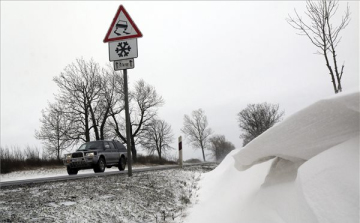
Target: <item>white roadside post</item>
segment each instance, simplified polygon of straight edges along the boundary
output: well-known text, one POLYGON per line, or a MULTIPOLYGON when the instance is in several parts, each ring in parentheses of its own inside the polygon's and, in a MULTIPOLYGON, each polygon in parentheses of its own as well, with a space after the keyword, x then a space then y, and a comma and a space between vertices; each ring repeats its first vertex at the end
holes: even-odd
POLYGON ((183 167, 183 161, 182 146, 182 137, 181 135, 178 139, 179 143, 178 145, 179 149, 179 164, 182 169, 183 167))
POLYGON ((129 111, 128 92, 127 69, 134 69, 134 58, 138 58, 137 38, 142 37, 142 34, 133 21, 125 9, 122 5, 120 5, 107 33, 105 37, 104 42, 109 42, 109 60, 114 62, 114 70, 116 71, 123 70, 124 86, 125 116, 126 122, 126 130, 127 152, 128 176, 131 177, 132 175, 132 159, 130 133, 131 135, 130 122, 129 111))

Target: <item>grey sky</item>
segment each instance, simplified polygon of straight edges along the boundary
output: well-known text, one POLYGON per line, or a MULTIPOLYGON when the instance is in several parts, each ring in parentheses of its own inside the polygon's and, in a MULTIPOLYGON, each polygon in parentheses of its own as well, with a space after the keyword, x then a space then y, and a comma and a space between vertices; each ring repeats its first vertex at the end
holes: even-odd
MULTIPOLYGON (((135 69, 128 71, 130 89, 134 82, 142 78, 148 83, 156 87, 158 92, 165 100, 165 105, 159 109, 159 116, 170 124, 176 137, 173 146, 177 148, 177 141, 183 122, 183 116, 198 108, 204 109, 211 127, 216 134, 222 134, 238 148, 242 145, 236 114, 250 103, 279 103, 287 117, 307 105, 319 99, 333 94, 333 90, 323 57, 315 54, 316 49, 305 36, 295 35, 295 31, 285 20, 289 12, 293 14, 294 7, 303 15, 305 2, 243 2, 202 2, 164 2, 160 1, 130 2, 57 2, 16 2, 1 1, 1 146, 41 146, 41 142, 34 138, 34 130, 40 127, 39 118, 48 101, 53 101, 58 89, 52 79, 77 58, 92 59, 104 66, 108 63, 108 45, 102 42, 120 3, 124 6, 144 36, 138 39, 139 56, 135 61, 135 69)), ((359 89, 359 2, 349 1, 352 19, 349 25, 342 33, 343 38, 338 48, 338 59, 341 64, 345 61, 343 89, 359 89)), ((201 157, 200 150, 195 152, 185 144, 184 158, 201 157)), ((344 11, 345 2, 340 2, 339 14, 344 11)))

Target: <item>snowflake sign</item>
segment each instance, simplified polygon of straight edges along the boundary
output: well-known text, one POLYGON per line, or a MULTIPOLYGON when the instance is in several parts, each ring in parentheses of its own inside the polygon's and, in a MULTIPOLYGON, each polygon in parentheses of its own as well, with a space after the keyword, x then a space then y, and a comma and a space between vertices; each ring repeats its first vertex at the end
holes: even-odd
POLYGON ((109 51, 110 61, 114 61, 127 59, 136 58, 138 57, 137 43, 137 39, 126 39, 128 40, 123 40, 119 41, 109 42, 109 51))

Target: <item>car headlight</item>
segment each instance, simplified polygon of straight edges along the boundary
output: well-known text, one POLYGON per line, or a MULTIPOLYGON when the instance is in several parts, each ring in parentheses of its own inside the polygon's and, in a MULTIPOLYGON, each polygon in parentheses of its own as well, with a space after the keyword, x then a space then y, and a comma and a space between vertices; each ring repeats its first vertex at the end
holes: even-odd
POLYGON ((93 157, 95 155, 94 152, 92 152, 84 154, 88 157, 93 157))
POLYGON ((65 157, 67 159, 71 159, 72 155, 73 154, 66 154, 65 157))

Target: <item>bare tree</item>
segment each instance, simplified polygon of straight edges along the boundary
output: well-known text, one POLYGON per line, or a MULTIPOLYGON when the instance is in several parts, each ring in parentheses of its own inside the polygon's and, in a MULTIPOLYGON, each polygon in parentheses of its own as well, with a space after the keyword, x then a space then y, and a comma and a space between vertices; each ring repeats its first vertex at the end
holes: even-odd
POLYGON ((57 98, 57 99, 64 107, 67 114, 75 119, 74 127, 77 128, 77 134, 71 136, 75 139, 82 140, 87 142, 92 139, 99 140, 103 140, 109 136, 109 128, 107 124, 108 120, 112 113, 118 114, 123 108, 121 100, 121 92, 122 86, 118 84, 119 80, 117 80, 118 76, 112 68, 105 69, 101 69, 98 63, 94 62, 93 60, 87 61, 81 59, 77 59, 76 62, 71 64, 66 67, 59 77, 55 77, 54 80, 60 88, 60 93, 57 98))
POLYGON ((313 44, 319 49, 317 53, 324 56, 326 63, 326 67, 328 68, 335 93, 341 92, 342 90, 341 81, 345 64, 342 65, 341 71, 339 71, 336 50, 336 48, 342 38, 339 35, 340 31, 344 29, 349 24, 350 16, 349 5, 347 8, 338 26, 334 25, 332 20, 338 9, 339 5, 338 0, 324 0, 316 1, 306 0, 306 11, 305 13, 310 21, 308 22, 304 21, 295 8, 295 17, 289 16, 287 22, 294 28, 301 32, 298 34, 307 36, 313 44), (331 56, 332 58, 332 64, 331 61, 331 56))
MULTIPOLYGON (((114 71, 112 67, 105 69, 101 69, 99 65, 92 60, 88 61, 81 59, 77 59, 76 62, 69 65, 63 71, 60 76, 53 79, 61 90, 56 99, 61 105, 67 117, 71 117, 73 131, 69 132, 69 137, 77 142, 80 140, 87 142, 93 140, 99 140, 107 138, 114 138, 118 137, 125 143, 127 143, 125 131, 124 104, 124 79, 114 71)), ((162 97, 157 94, 156 89, 141 80, 135 83, 135 91, 129 92, 131 135, 131 148, 134 161, 136 161, 136 145, 138 138, 156 114, 157 108, 164 103, 162 97)))
POLYGON ((153 154, 157 152, 160 162, 162 159, 162 155, 167 151, 173 149, 175 149, 169 145, 174 141, 174 136, 171 129, 171 126, 163 120, 156 119, 154 118, 147 126, 144 133, 141 138, 140 140, 140 144, 150 153, 148 154, 153 154))
POLYGON ((215 159, 217 162, 221 162, 226 156, 229 153, 234 149, 235 149, 235 147, 231 142, 227 141, 224 135, 215 135, 210 138, 210 146, 209 150, 212 151, 212 155, 215 159))
POLYGON ((248 104, 247 107, 238 113, 238 120, 240 128, 244 133, 239 137, 243 139, 243 146, 244 146, 268 129, 281 120, 284 114, 284 111, 279 111, 279 104, 269 104, 265 102, 260 104, 248 104))
POLYGON ((180 130, 184 133, 187 140, 194 148, 201 148, 202 150, 203 158, 206 162, 204 150, 208 147, 209 140, 209 136, 213 133, 212 132, 211 128, 208 128, 208 123, 207 118, 204 111, 201 109, 199 109, 192 112, 192 117, 188 116, 189 115, 184 115, 184 127, 180 130))
MULTIPOLYGON (((146 84, 144 80, 140 80, 135 83, 135 89, 129 92, 129 101, 130 123, 130 132, 131 144, 132 156, 135 163, 136 161, 136 145, 139 141, 141 134, 143 134, 147 126, 156 115, 158 107, 163 105, 164 101, 161 96, 158 95, 154 87, 148 84, 146 84)), ((112 113, 112 120, 111 124, 115 132, 116 136, 120 138, 124 143, 127 143, 125 127, 125 114, 123 113, 117 115, 114 113, 112 113)))
POLYGON ((69 64, 59 76, 53 79, 60 89, 60 95, 58 95, 57 99, 65 108, 66 113, 70 116, 74 118, 74 125, 77 129, 77 134, 71 137, 78 140, 80 139, 86 142, 91 140, 90 130, 94 128, 95 138, 99 140, 98 127, 96 124, 95 112, 93 107, 99 97, 99 93, 101 88, 101 78, 99 74, 99 65, 92 60, 88 62, 82 59, 77 59, 75 63, 69 64))
POLYGON ((41 127, 39 131, 35 131, 35 138, 42 141, 49 155, 54 155, 59 161, 62 151, 69 147, 75 141, 68 135, 71 135, 71 131, 73 131, 73 123, 71 117, 66 116, 66 114, 63 110, 63 107, 59 104, 49 104, 49 107, 42 111, 42 118, 40 119, 41 127))

